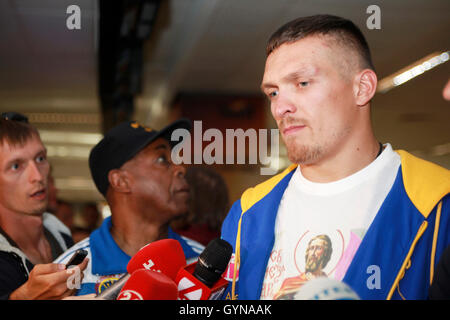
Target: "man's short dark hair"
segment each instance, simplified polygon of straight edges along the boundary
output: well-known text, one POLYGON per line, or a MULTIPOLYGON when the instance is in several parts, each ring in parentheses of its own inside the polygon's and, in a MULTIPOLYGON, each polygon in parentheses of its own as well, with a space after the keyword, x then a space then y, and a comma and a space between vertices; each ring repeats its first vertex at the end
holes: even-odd
POLYGON ((3 145, 6 141, 9 145, 16 146, 24 146, 27 141, 32 138, 35 137, 39 138, 40 137, 39 133, 35 127, 30 124, 26 122, 19 121, 13 120, 8 120, 0 118, 0 145, 3 145))
POLYGON ((361 67, 375 70, 372 62, 371 55, 367 42, 361 31, 352 21, 339 17, 331 15, 313 15, 315 16, 302 17, 289 22, 278 29, 269 39, 266 49, 267 57, 281 45, 285 43, 292 43, 312 35, 328 35, 334 37, 338 43, 355 51, 360 56, 361 67))

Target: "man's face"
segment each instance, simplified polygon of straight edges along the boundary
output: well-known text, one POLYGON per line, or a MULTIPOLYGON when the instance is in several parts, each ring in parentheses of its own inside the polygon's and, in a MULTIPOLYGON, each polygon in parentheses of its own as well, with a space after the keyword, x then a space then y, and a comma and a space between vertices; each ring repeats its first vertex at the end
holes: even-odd
POLYGON ((188 211, 189 198, 190 196, 189 187, 185 179, 185 170, 183 166, 173 164, 171 160, 171 151, 169 143, 164 138, 159 138, 138 153, 134 158, 121 167, 131 173, 132 179, 132 193, 144 207, 156 212, 159 217, 167 220, 185 213, 188 211))
POLYGON ((324 257, 324 253, 326 245, 325 241, 321 239, 314 239, 308 247, 307 249, 305 259, 306 257, 306 266, 305 268, 306 272, 312 272, 320 270, 323 268, 324 257))
POLYGON ((272 114, 277 123, 283 139, 286 145, 290 160, 295 163, 309 164, 314 163, 336 152, 351 132, 356 113, 352 72, 353 68, 351 63, 346 63, 342 48, 332 42, 326 42, 327 37, 319 36, 310 36, 296 42, 283 44, 269 55, 267 59, 261 88, 270 101, 272 114))
POLYGON ((47 206, 47 179, 49 171, 49 164, 46 157, 46 150, 39 137, 33 136, 22 146, 12 146, 6 140, 0 146, 0 208, 20 214, 33 215, 39 215, 43 213, 47 206))

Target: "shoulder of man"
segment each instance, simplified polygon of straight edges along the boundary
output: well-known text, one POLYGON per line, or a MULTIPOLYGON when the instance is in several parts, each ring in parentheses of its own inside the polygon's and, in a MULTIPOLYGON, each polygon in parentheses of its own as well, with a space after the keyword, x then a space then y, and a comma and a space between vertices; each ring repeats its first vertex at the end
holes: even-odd
POLYGON ((7 300, 11 292, 12 292, 25 282, 27 281, 29 272, 31 271, 27 269, 33 267, 27 263, 27 259, 24 253, 18 248, 9 243, 8 239, 4 235, 0 233, 0 300, 7 300))
POLYGON ((242 214, 251 208, 255 204, 269 194, 280 181, 297 168, 297 164, 292 164, 280 173, 255 186, 244 191, 240 199, 233 204, 222 225, 221 232, 221 238, 233 244, 236 237, 237 227, 242 214))
POLYGON ((401 156, 401 168, 403 177, 403 181, 406 193, 412 202, 421 213, 426 217, 430 214, 433 209, 444 197, 450 193, 450 172, 449 170, 431 162, 417 157, 403 150, 397 150, 396 152, 401 156))
POLYGON ((287 175, 297 168, 298 164, 292 164, 280 173, 259 184, 254 187, 245 190, 240 199, 241 207, 243 212, 244 212, 251 208, 255 204, 272 191, 275 186, 287 175))
POLYGON ((20 286, 27 281, 28 277, 28 271, 22 260, 19 256, 12 252, 0 251, 0 300, 7 300, 10 294, 20 286))
POLYGON ((43 224, 46 229, 54 236, 63 250, 67 250, 68 248, 74 244, 71 232, 69 228, 65 225, 54 215, 50 213, 46 212, 43 215, 43 224))
MULTIPOLYGON (((27 267, 27 258, 24 252, 20 249, 8 241, 13 241, 0 232, 0 251, 1 253, 5 253, 4 257, 12 257, 16 260, 20 261, 22 266, 25 268, 25 271, 28 276, 29 271, 27 267)), ((0 265, 2 264, 0 261, 0 265)))

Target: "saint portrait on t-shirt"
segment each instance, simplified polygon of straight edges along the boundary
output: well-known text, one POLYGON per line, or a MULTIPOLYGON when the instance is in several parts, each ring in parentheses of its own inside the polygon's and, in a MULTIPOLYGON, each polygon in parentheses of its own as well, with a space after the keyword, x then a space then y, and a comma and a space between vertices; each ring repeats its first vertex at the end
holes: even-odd
POLYGON ((305 254, 305 271, 297 276, 288 278, 283 282, 279 291, 275 294, 274 299, 278 299, 283 296, 296 293, 303 284, 312 279, 319 277, 327 277, 327 274, 323 270, 329 261, 333 251, 330 237, 325 234, 321 234, 312 238, 309 242, 305 254))

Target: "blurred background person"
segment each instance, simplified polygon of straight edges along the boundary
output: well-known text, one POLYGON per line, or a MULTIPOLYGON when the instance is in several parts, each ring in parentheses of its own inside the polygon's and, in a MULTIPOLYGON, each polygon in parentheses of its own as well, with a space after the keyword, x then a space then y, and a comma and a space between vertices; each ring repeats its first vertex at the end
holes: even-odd
POLYGON ((211 168, 202 166, 192 166, 187 169, 185 177, 191 189, 191 199, 188 214, 179 219, 175 220, 173 224, 174 229, 180 234, 190 238, 196 240, 206 246, 211 240, 220 236, 220 229, 223 221, 229 209, 229 196, 227 186, 222 176, 215 170, 211 168))
POLYGON ((91 232, 97 228, 101 223, 102 221, 102 217, 95 203, 89 203, 85 204, 80 214, 81 225, 85 228, 87 232, 91 232))
POLYGON ((54 213, 55 216, 62 222, 71 230, 73 229, 74 225, 74 214, 75 216, 74 210, 71 204, 67 202, 62 200, 58 200, 57 203, 57 207, 55 212, 54 213))
POLYGON ((98 227, 99 227, 103 219, 95 203, 85 203, 82 209, 76 217, 75 222, 72 229, 72 236, 75 243, 77 243, 82 240, 90 236, 91 233, 98 227))
POLYGON ((54 178, 52 174, 52 168, 50 165, 50 169, 48 179, 48 199, 47 212, 54 213, 56 212, 58 206, 57 191, 57 187, 56 189, 54 178))

